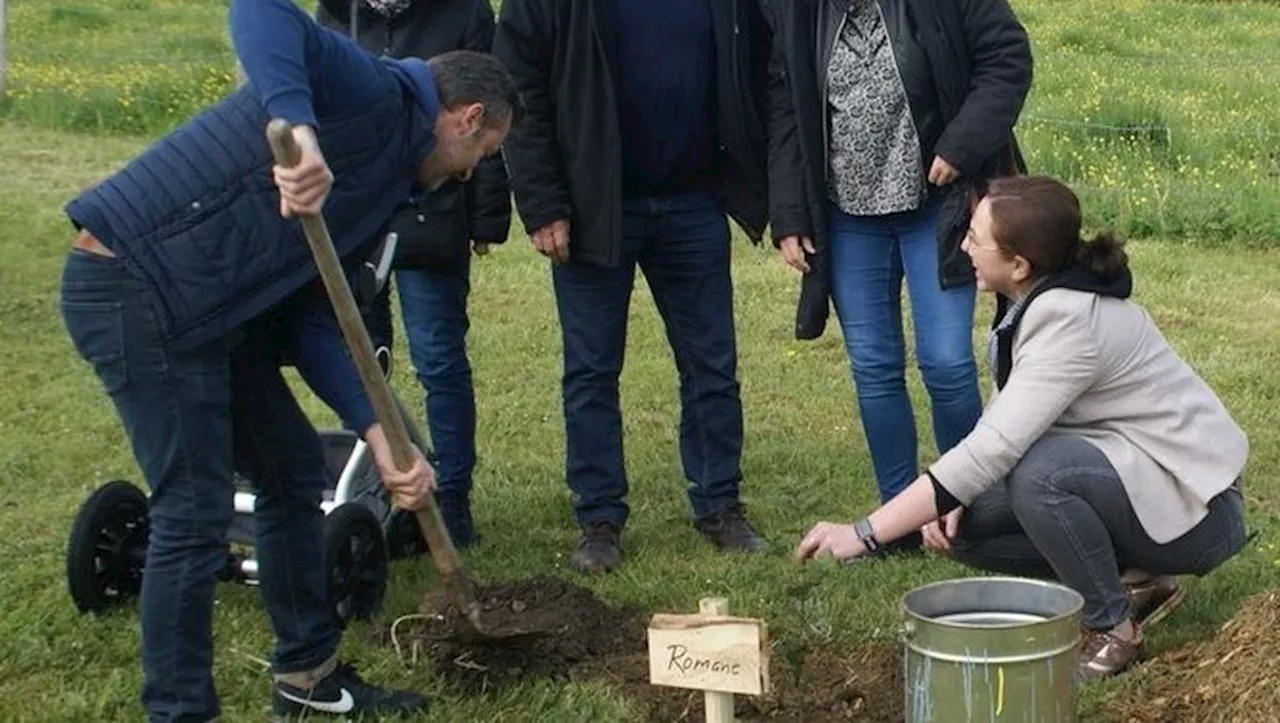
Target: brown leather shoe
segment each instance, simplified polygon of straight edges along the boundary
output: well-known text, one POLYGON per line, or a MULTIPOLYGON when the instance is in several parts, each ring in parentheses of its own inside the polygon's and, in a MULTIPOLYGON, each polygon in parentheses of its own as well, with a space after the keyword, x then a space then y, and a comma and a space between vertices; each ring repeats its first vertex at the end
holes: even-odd
POLYGON ((696 529, 722 549, 752 553, 763 552, 767 546, 765 542, 753 528, 745 516, 745 505, 736 504, 694 523, 696 529))
POLYGON ((1081 650, 1077 670, 1077 681, 1081 683, 1118 674, 1142 658, 1142 643, 1141 630, 1139 626, 1139 641, 1135 643, 1122 640, 1106 631, 1087 631, 1081 650))
POLYGON ((600 521, 583 526, 581 536, 571 559, 574 568, 583 573, 601 573, 608 572, 618 567, 621 563, 620 537, 621 529, 612 522, 600 521))
POLYGON ((1185 597, 1186 592, 1174 576, 1159 576, 1140 583, 1126 585, 1126 592, 1133 608, 1133 620, 1145 628, 1164 619, 1179 607, 1185 597))

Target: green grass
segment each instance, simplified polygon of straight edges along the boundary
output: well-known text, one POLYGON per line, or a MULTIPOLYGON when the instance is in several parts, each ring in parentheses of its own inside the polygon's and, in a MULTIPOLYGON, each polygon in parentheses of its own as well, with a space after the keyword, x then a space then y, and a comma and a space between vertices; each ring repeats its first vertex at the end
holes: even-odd
MULTIPOLYGON (((1036 61, 1035 80, 1018 132, 1031 167, 1074 182, 1098 223, 1111 224, 1127 235, 1217 244, 1273 245, 1280 236, 1280 119, 1280 85, 1273 81, 1280 59, 1280 2, 1177 2, 1169 0, 1012 0, 1031 35, 1036 61)), ((24 0, 10 8, 11 82, 0 115, 41 125, 86 131, 150 135, 169 129, 234 87, 234 60, 224 24, 226 0, 24 0)))
MULTIPOLYGON (((836 331, 803 345, 790 338, 798 281, 771 253, 736 239, 734 264, 746 425, 745 498, 774 548, 770 556, 747 560, 716 555, 689 528, 677 444, 679 411, 674 369, 646 287, 638 285, 622 391, 633 510, 623 570, 602 580, 580 577, 566 565, 575 536, 562 467, 563 432, 558 391, 560 352, 547 268, 519 233, 474 269, 471 346, 480 416, 475 513, 487 543, 465 559, 484 580, 559 574, 591 587, 610 602, 639 604, 655 611, 692 611, 702 595, 727 595, 737 613, 764 617, 780 647, 819 634, 845 646, 893 638, 896 600, 913 585, 968 573, 941 559, 842 568, 794 566, 788 553, 816 519, 850 519, 872 508, 876 495, 843 350, 836 331)), ((138 720, 137 612, 132 609, 101 619, 76 615, 63 582, 64 547, 72 518, 89 491, 108 478, 139 478, 119 424, 93 376, 70 347, 57 312, 58 277, 71 232, 60 208, 81 187, 118 166, 153 136, 226 90, 232 82, 221 1, 113 0, 106 2, 27 0, 10 8, 13 78, 0 123, 0 362, 0 531, 0 719, 20 721, 138 720)), ((1021 135, 1033 166, 1076 181, 1092 223, 1110 222, 1144 238, 1132 244, 1139 301, 1148 306, 1172 342, 1213 384, 1251 436, 1249 514, 1262 536, 1245 553, 1209 578, 1191 581, 1189 603, 1151 637, 1156 652, 1210 634, 1251 594, 1273 586, 1280 561, 1275 545, 1280 494, 1273 472, 1280 461, 1280 354, 1276 346, 1280 250, 1268 249, 1280 217, 1274 150, 1280 92, 1264 80, 1279 58, 1280 11, 1274 5, 1024 0, 1016 4, 1031 28, 1039 57, 1036 88, 1021 135), (1062 124, 1063 120, 1143 129, 1125 132, 1062 124)), ((633 713, 624 699, 597 685, 534 683, 494 698, 457 697, 425 671, 402 668, 391 650, 371 643, 372 625, 357 625, 343 645, 378 680, 422 688, 439 699, 430 720, 576 721, 625 720, 633 713)), ((270 656, 271 635, 255 589, 223 584, 216 610, 216 678, 231 721, 264 719, 270 680, 256 660, 270 656)), ((389 614, 409 612, 435 579, 427 560, 395 564, 387 605, 389 614)), ((393 385, 420 409, 402 343, 393 385)), ((930 440, 926 398, 915 374, 909 376, 922 440, 930 440)), ((1084 710, 1127 688, 1123 678, 1085 691, 1084 710)), ((317 423, 332 424, 333 416, 302 391, 317 423)), ((990 318, 984 301, 975 340, 990 318)))
MULTIPOLYGON (((562 429, 558 403, 559 351, 546 265, 518 236, 475 269, 472 346, 480 414, 476 515, 488 542, 466 559, 485 580, 556 573, 591 586, 609 601, 639 604, 655 611, 691 610, 705 594, 727 594, 738 613, 764 617, 781 646, 824 630, 837 642, 851 645, 892 635, 897 597, 916 584, 966 573, 947 561, 929 559, 874 566, 796 568, 787 555, 801 533, 818 518, 850 519, 874 504, 873 484, 838 334, 804 345, 788 338, 797 280, 773 258, 738 239, 735 263, 747 432, 745 497, 774 547, 773 555, 753 560, 724 558, 708 549, 688 526, 676 445, 678 409, 673 368, 649 296, 642 284, 635 299, 630 353, 622 384, 634 515, 626 540, 627 566, 606 580, 583 579, 565 564, 575 536, 561 468, 562 429)), ((138 717, 137 615, 132 609, 101 619, 76 615, 62 580, 64 544, 75 510, 94 486, 111 477, 138 478, 121 431, 91 372, 72 353, 56 311, 57 279, 70 234, 58 208, 77 189, 141 147, 133 140, 87 137, 8 123, 0 125, 0 235, 6 245, 0 352, 6 374, 0 432, 0 527, 7 534, 0 550, 0 716, 8 720, 123 720, 138 717)), ((1157 650, 1208 634, 1232 614, 1241 598, 1268 586, 1276 571, 1275 531, 1280 492, 1272 475, 1280 455, 1280 368, 1275 347, 1280 251, 1187 249, 1174 253, 1162 243, 1135 243, 1138 293, 1179 349, 1215 385, 1252 437, 1250 517, 1263 532, 1261 541, 1214 576, 1190 583, 1194 592, 1185 608, 1153 636, 1157 650)), ((344 645, 382 680, 416 686, 442 696, 432 720, 626 720, 627 705, 605 689, 584 685, 533 684, 492 700, 450 697, 427 672, 401 669, 391 651, 368 642, 369 625, 359 625, 344 645)), ((218 589, 216 676, 233 720, 256 719, 268 699, 268 678, 253 659, 269 657, 271 637, 254 589, 225 585, 218 589)), ((409 612, 434 579, 427 561, 395 564, 388 612, 409 612)), ((402 352, 394 386, 409 400, 418 396, 402 352)), ((319 424, 333 418, 302 391, 319 424)), ((928 417, 921 413, 920 437, 927 440, 928 417)), ((912 393, 922 403, 921 388, 913 374, 912 393)))

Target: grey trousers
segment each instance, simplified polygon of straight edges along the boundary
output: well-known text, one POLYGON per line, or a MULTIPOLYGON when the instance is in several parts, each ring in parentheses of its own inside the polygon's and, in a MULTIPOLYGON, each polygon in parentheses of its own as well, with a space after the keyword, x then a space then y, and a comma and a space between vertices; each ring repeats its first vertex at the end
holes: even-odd
POLYGON ((1211 501, 1208 515, 1195 527, 1171 543, 1159 545, 1143 531, 1117 473, 1101 450, 1080 436, 1051 435, 1037 441, 1005 480, 980 495, 963 513, 954 547, 955 559, 969 566, 1001 574, 1056 579, 1084 596, 1083 620, 1087 629, 1108 630, 1133 615, 1120 576, 1125 569, 1135 569, 1158 575, 1206 574, 1236 554, 1246 542, 1242 495, 1234 486, 1211 501))

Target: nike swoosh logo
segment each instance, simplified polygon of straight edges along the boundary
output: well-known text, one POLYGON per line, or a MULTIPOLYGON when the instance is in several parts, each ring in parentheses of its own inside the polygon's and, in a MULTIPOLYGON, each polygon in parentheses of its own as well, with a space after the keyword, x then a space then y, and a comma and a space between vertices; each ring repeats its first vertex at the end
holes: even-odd
POLYGON ((340 697, 337 701, 327 702, 298 697, 278 688, 279 694, 288 700, 321 712, 337 714, 351 712, 355 706, 354 698, 347 689, 342 688, 340 697))

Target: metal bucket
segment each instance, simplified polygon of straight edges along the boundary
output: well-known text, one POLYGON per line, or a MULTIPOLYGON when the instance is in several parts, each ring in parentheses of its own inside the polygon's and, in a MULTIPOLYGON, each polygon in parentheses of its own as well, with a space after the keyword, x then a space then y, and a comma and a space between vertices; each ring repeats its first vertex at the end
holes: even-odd
POLYGON ((912 590, 902 598, 906 723, 963 723, 971 721, 1010 723, 1073 723, 1078 720, 1075 676, 1081 637, 1082 595, 1062 585, 1033 579, 982 577, 932 583, 912 590))

